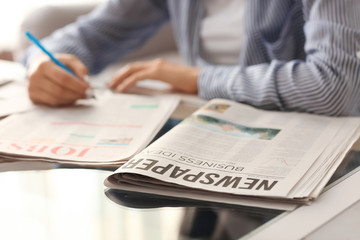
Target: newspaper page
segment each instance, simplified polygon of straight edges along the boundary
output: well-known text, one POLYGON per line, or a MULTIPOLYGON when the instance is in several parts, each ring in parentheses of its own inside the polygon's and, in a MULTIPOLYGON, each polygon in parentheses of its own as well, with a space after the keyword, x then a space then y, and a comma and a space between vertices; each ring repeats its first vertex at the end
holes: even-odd
POLYGON ((29 99, 27 91, 26 74, 26 68, 19 63, 2 60, 0 60, 0 118, 7 116, 14 113, 23 112, 32 109, 32 104, 29 99))
POLYGON ((128 94, 115 94, 105 90, 102 94, 97 94, 97 100, 85 100, 72 107, 56 108, 38 106, 29 112, 12 115, 0 122, 0 156, 13 159, 28 160, 41 160, 71 164, 92 165, 119 165, 125 160, 146 147, 170 116, 178 104, 178 98, 169 96, 158 97, 140 96, 128 94))
POLYGON ((344 117, 329 117, 302 113, 270 111, 256 109, 250 106, 223 99, 216 99, 211 101, 119 168, 115 173, 108 177, 105 183, 109 188, 135 188, 140 189, 146 187, 148 191, 155 189, 168 189, 168 195, 172 192, 185 193, 200 191, 202 195, 220 193, 225 194, 277 199, 312 198, 299 192, 306 192, 310 194, 314 189, 314 185, 309 192, 309 185, 313 185, 312 179, 319 181, 323 177, 339 163, 338 157, 342 156, 340 151, 347 150, 359 137, 360 118, 344 117), (305 182, 298 184, 305 177, 305 182))
POLYGON ((11 61, 1 60, 0 58, 0 86, 9 82, 16 81, 24 81, 26 78, 26 69, 22 64, 17 62, 11 61))
POLYGON ((32 109, 33 105, 28 96, 27 88, 26 83, 22 82, 12 81, 4 85, 2 87, 0 82, 0 118, 3 117, 16 113, 28 111, 32 109))

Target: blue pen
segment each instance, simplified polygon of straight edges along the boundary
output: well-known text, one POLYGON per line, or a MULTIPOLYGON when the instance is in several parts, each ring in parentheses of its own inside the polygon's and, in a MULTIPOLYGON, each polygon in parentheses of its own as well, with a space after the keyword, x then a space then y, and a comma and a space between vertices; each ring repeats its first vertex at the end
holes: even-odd
MULTIPOLYGON (((31 33, 27 32, 25 34, 28 38, 31 41, 43 51, 53 62, 65 70, 69 73, 77 78, 79 78, 78 76, 65 65, 51 54, 40 42, 37 38, 34 37, 31 33)), ((86 93, 88 99, 89 98, 93 98, 95 97, 91 89, 88 89, 86 93)))

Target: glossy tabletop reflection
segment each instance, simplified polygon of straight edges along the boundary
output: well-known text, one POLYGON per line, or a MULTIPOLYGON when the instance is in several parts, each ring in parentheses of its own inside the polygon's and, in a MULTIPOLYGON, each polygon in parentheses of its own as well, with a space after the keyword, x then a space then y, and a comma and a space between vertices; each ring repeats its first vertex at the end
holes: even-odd
POLYGON ((97 170, 75 169, 51 169, 53 170, 31 171, 5 172, 0 174, 0 182, 2 193, 0 200, 0 239, 47 239, 85 239, 89 240, 108 239, 176 239, 175 235, 178 231, 178 227, 182 214, 182 208, 170 208, 139 210, 123 207, 109 200, 104 193, 103 181, 112 172, 97 170))
MULTIPOLYGON (((159 240, 207 238, 213 236, 221 217, 226 215, 231 217, 235 220, 240 218, 235 214, 243 210, 223 206, 219 207, 207 204, 183 202, 174 200, 167 201, 163 199, 137 197, 130 194, 120 194, 120 201, 123 201, 123 205, 113 197, 109 198, 105 193, 106 189, 103 184, 104 179, 111 173, 110 171, 83 169, 72 169, 67 168, 63 169, 0 172, 0 186, 2 193, 0 200, 0 239, 34 239, 38 240, 61 239, 85 239, 89 240, 132 239, 155 239, 159 240), (225 214, 219 214, 222 210, 225 214)), ((259 221, 264 221, 263 212, 245 212, 247 228, 254 228, 259 225, 259 221)), ((269 210, 270 218, 276 213, 269 210)))
MULTIPOLYGON (((38 240, 63 239, 109 240, 115 239, 178 240, 195 239, 238 239, 257 229, 265 223, 271 224, 283 212, 278 210, 247 208, 239 206, 231 206, 213 203, 161 197, 130 192, 109 190, 103 184, 106 177, 110 175, 113 171, 106 170, 75 168, 56 168, 52 165, 35 167, 42 170, 23 170, 29 167, 35 169, 34 165, 29 164, 25 167, 17 163, 13 170, 10 165, 6 165, 8 169, 1 168, 3 162, 0 166, 0 187, 2 194, 0 201, 0 239, 34 239, 38 240)), ((335 175, 333 180, 342 176, 359 166, 359 153, 352 153, 344 162, 335 175)))

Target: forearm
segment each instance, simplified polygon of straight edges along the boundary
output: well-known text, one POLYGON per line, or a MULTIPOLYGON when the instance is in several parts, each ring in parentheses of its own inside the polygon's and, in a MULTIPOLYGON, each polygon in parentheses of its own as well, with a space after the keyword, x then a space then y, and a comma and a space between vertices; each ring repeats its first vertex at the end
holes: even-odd
POLYGON ((359 50, 360 29, 357 21, 359 13, 355 9, 360 5, 359 1, 340 1, 318 0, 309 2, 307 6, 308 11, 305 15, 306 19, 304 30, 306 38, 304 49, 306 56, 304 60, 297 60, 281 61, 274 59, 266 63, 243 67, 207 67, 202 70, 198 81, 199 95, 205 98, 223 97, 246 103, 263 108, 272 109, 303 111, 329 115, 359 115, 358 107, 360 94, 359 81, 360 62, 356 55, 359 50))
MULTIPOLYGON (((67 53, 75 55, 88 67, 91 73, 97 73, 110 64, 120 59, 128 53, 138 48, 156 32, 168 19, 166 11, 166 6, 161 3, 154 4, 152 1, 126 1, 110 0, 99 7, 90 14, 79 18, 76 22, 58 30, 50 36, 42 40, 42 43, 51 51, 55 53, 67 53), (141 14, 141 19, 138 15, 141 14)), ((23 63, 27 65, 39 52, 35 48, 30 48, 24 56, 23 63)))
POLYGON ((358 75, 353 74, 354 66, 359 66, 359 61, 354 59, 354 61, 346 66, 337 66, 340 71, 333 71, 336 66, 330 67, 323 62, 313 63, 315 62, 293 61, 285 63, 274 61, 270 64, 255 65, 246 68, 242 72, 239 67, 209 67, 202 69, 198 81, 199 96, 208 99, 220 97, 231 99, 249 104, 266 109, 274 109, 288 111, 302 111, 328 115, 357 115, 360 91, 358 84, 358 75))

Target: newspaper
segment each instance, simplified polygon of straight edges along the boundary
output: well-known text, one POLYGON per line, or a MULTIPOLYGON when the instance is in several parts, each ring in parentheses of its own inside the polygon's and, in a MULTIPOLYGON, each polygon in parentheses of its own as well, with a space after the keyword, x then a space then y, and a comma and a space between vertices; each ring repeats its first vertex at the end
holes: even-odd
POLYGON ((74 106, 59 108, 54 108, 43 106, 36 106, 31 111, 12 115, 0 121, 0 157, 5 159, 29 161, 44 161, 58 163, 97 166, 120 165, 148 145, 168 119, 178 104, 179 98, 171 96, 140 96, 128 94, 116 94, 109 91, 97 92, 97 100, 81 100, 74 106))
POLYGON ((0 118, 16 113, 28 111, 32 109, 33 105, 28 96, 27 87, 26 83, 17 81, 10 81, 3 85, 2 86, 0 81, 0 118))
POLYGON ((27 90, 26 73, 26 68, 19 63, 2 60, 0 60, 0 118, 7 116, 11 114, 31 110, 33 106, 28 96, 27 90))
POLYGON ((317 198, 323 188, 335 170, 351 147, 359 137, 360 131, 360 118, 352 117, 329 117, 304 113, 269 111, 256 109, 250 106, 223 99, 216 99, 209 102, 127 162, 106 179, 105 185, 110 188, 194 199, 198 199, 226 203, 283 209, 292 209, 298 204, 308 203, 317 198))
POLYGON ((26 78, 26 68, 20 63, 15 62, 11 61, 1 60, 0 58, 0 86, 1 86, 9 82, 16 81, 24 81, 26 78))

